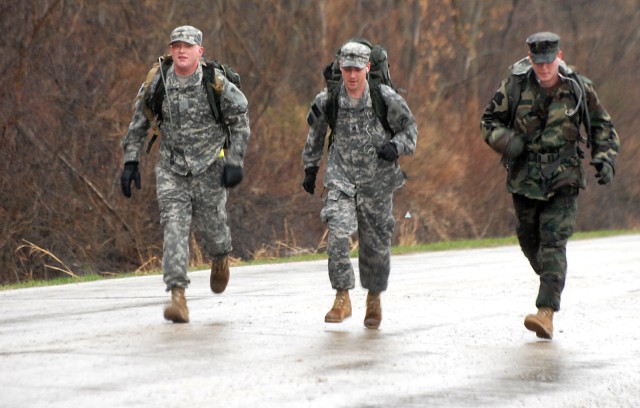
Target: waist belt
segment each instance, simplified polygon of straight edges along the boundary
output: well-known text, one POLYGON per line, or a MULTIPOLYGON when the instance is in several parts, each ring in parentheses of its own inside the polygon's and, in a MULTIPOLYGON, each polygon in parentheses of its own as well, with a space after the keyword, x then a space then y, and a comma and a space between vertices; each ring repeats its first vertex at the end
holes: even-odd
POLYGON ((556 153, 542 153, 544 154, 529 152, 528 155, 528 161, 538 163, 543 165, 541 171, 542 178, 549 178, 558 167, 564 159, 578 155, 577 147, 574 143, 571 146, 556 153))
POLYGON ((530 152, 528 154, 528 161, 543 164, 547 164, 551 163, 560 157, 560 153, 550 153, 542 154, 530 152))

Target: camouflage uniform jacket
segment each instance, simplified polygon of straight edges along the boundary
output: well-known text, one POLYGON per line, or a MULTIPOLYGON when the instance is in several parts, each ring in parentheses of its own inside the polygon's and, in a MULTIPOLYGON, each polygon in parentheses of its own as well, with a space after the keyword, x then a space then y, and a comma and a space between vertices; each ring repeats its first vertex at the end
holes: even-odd
MULTIPOLYGON (((195 73, 188 77, 187 83, 181 84, 171 65, 165 78, 167 92, 162 104, 163 120, 160 124, 161 135, 160 140, 160 165, 180 175, 197 175, 202 173, 218 158, 225 142, 226 133, 223 127, 215 121, 202 82, 203 72, 200 64, 195 73)), ((225 163, 242 166, 243 158, 250 135, 247 100, 241 91, 232 83, 226 79, 223 73, 216 70, 215 74, 218 81, 222 81, 222 88, 220 96, 222 114, 229 126, 230 134, 230 144, 224 155, 225 163)), ((143 98, 136 98, 134 114, 123 142, 124 154, 124 161, 140 161, 140 155, 150 124, 143 112, 143 98)), ((152 91, 161 79, 159 71, 148 86, 152 91)), ((144 91, 141 87, 139 94, 144 91)))
MULTIPOLYGON (((511 193, 520 194, 532 199, 548 200, 558 188, 569 185, 585 189, 586 184, 582 161, 583 152, 577 144, 581 140, 580 132, 579 113, 569 117, 566 113, 572 111, 576 106, 579 95, 575 95, 569 79, 561 79, 559 84, 548 90, 541 88, 536 80, 533 70, 529 69, 526 74, 520 101, 515 113, 513 128, 514 133, 522 135, 525 141, 525 152, 518 158, 508 163, 507 189, 511 193), (558 158, 562 152, 573 152, 564 155, 558 158)), ((585 86, 587 104, 591 120, 591 134, 588 141, 590 145, 592 160, 609 163, 615 170, 615 162, 619 149, 619 139, 609 115, 600 102, 590 80, 582 75, 585 86)), ((509 125, 507 80, 504 80, 486 109, 481 120, 481 129, 484 140, 493 147, 509 125)), ((567 68, 562 62, 560 67, 567 68)))
MULTIPOLYGON (((362 97, 356 106, 352 106, 343 84, 340 91, 338 115, 332 137, 324 179, 324 186, 331 190, 338 190, 352 197, 364 187, 392 192, 403 185, 404 178, 397 161, 389 162, 377 157, 377 149, 389 141, 392 135, 386 131, 375 114, 367 83, 362 97)), ((388 107, 387 119, 394 134, 391 141, 397 149, 399 155, 411 155, 415 149, 417 137, 417 128, 415 120, 404 99, 391 88, 385 85, 381 85, 382 96, 388 107)), ((328 125, 323 113, 311 125, 303 151, 302 157, 305 168, 318 166, 322 157, 328 125)), ((325 89, 316 96, 312 106, 326 107, 328 93, 325 89)))

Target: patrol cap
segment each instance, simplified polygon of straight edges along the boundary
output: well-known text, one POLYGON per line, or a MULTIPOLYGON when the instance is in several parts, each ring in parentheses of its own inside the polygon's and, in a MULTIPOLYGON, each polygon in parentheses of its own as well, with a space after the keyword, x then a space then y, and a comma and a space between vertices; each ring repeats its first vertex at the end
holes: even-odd
POLYGON ((170 36, 170 43, 172 44, 179 41, 195 45, 201 45, 203 36, 201 31, 196 28, 192 26, 179 26, 173 30, 170 36))
POLYGON ((341 49, 339 61, 342 67, 350 67, 363 68, 367 66, 371 51, 369 47, 360 43, 351 41, 344 44, 341 49))
POLYGON ((550 63, 554 61, 559 50, 559 42, 560 38, 557 34, 550 32, 540 32, 531 35, 526 39, 526 43, 528 44, 533 62, 537 64, 550 63))

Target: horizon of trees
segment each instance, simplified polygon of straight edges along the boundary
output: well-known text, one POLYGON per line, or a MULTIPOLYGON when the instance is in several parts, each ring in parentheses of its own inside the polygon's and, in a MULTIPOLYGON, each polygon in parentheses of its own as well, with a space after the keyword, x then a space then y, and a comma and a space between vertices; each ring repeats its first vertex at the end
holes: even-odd
MULTIPOLYGON (((418 122, 419 134, 416 155, 400 159, 409 178, 405 187, 396 194, 394 204, 398 221, 393 243, 406 244, 512 235, 515 223, 499 158, 480 138, 479 117, 512 63, 526 55, 525 37, 540 30, 559 33, 566 62, 593 80, 599 97, 611 115, 623 143, 613 184, 598 187, 586 159, 589 187, 579 198, 578 230, 638 228, 640 218, 638 142, 632 136, 639 123, 637 68, 640 64, 640 0, 550 2, 511 0, 282 0, 250 1, 214 0, 195 2, 180 0, 125 2, 74 0, 12 0, 0 6, 0 24, 4 33, 0 79, 5 98, 0 108, 1 137, 0 284, 72 274, 144 271, 160 267, 162 244, 154 182, 157 147, 141 159, 142 187, 128 200, 120 193, 119 178, 122 167, 121 141, 131 118, 133 98, 153 61, 167 50, 169 32, 178 25, 191 24, 203 30, 205 55, 230 64, 242 75, 242 88, 249 99, 252 134, 245 162, 245 180, 230 193, 228 208, 235 257, 247 259, 323 250, 325 226, 320 222, 321 194, 309 196, 300 187, 303 176, 301 153, 308 129, 305 119, 311 100, 323 87, 322 69, 348 37, 364 37, 388 49, 393 83, 402 90, 418 122), (413 218, 403 219, 407 210, 413 218)), ((205 262, 195 241, 192 246, 192 263, 205 262)))

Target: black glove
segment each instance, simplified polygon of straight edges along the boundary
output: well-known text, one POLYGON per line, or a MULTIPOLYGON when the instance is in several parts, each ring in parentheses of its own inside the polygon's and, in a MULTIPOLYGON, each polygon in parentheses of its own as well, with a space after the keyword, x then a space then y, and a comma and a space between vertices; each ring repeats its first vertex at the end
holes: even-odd
POLYGON ((222 184, 227 188, 233 188, 241 182, 243 178, 243 172, 242 167, 228 164, 224 166, 222 176, 222 184))
POLYGON ((612 181, 614 174, 614 170, 612 166, 608 162, 600 161, 592 161, 589 163, 595 167, 597 171, 596 178, 598 178, 598 184, 604 185, 612 181))
POLYGON ((495 129, 496 138, 492 145, 494 150, 503 155, 503 160, 512 160, 520 156, 524 152, 525 140, 521 134, 516 134, 512 129, 504 128, 495 129))
POLYGON ((123 193, 125 197, 130 198, 131 196, 131 184, 133 180, 137 189, 141 188, 140 172, 139 171, 138 162, 134 161, 129 161, 124 164, 124 169, 121 176, 121 188, 123 193))
POLYGON ((377 150, 377 154, 378 158, 381 158, 387 161, 391 162, 395 161, 398 157, 398 152, 396 147, 392 142, 388 142, 382 146, 377 150))
POLYGON ((318 166, 313 166, 305 169, 305 177, 302 185, 305 191, 312 195, 314 194, 315 188, 316 178, 319 168, 318 166))
POLYGON ((510 138, 507 143, 504 153, 504 156, 508 159, 514 159, 518 157, 523 153, 525 144, 524 140, 522 136, 518 134, 513 134, 510 138))

